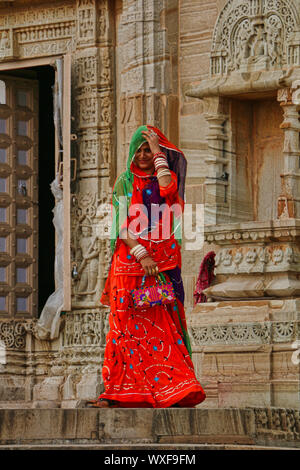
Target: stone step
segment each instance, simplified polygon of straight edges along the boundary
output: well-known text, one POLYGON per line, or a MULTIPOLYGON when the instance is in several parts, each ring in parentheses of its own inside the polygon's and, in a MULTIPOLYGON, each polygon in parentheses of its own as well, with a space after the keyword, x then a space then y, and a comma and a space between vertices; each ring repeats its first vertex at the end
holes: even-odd
POLYGON ((135 444, 130 446, 126 445, 85 444, 53 444, 49 445, 19 444, 12 444, 10 445, 0 445, 0 451, 3 450, 82 450, 121 451, 135 450, 136 451, 146 451, 150 450, 163 451, 168 450, 173 451, 175 450, 180 452, 197 450, 264 450, 262 451, 269 450, 300 450, 300 448, 263 446, 247 445, 212 444, 193 445, 185 444, 180 445, 176 444, 172 445, 163 445, 155 444, 146 446, 135 444))
POLYGON ((255 449, 276 448, 300 449, 299 422, 299 411, 269 408, 248 408, 206 409, 202 408, 132 409, 119 408, 113 409, 81 408, 4 408, 0 409, 0 448, 33 448, 53 449, 61 447, 67 449, 76 447, 100 449, 133 449, 144 446, 148 449, 177 449, 181 447, 193 449, 224 448, 228 449, 243 448, 255 449))

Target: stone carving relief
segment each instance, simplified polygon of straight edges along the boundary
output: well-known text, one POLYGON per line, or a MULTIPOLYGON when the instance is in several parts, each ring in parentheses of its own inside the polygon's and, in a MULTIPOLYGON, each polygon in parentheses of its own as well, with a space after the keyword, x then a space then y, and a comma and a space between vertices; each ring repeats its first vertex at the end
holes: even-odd
POLYGON ((112 59, 109 47, 104 46, 93 52, 93 54, 83 55, 83 51, 79 53, 75 60, 74 66, 75 74, 75 91, 76 121, 78 129, 78 138, 80 154, 80 169, 85 169, 98 168, 107 169, 111 168, 112 162, 112 145, 113 111, 114 101, 112 93, 112 59))
POLYGON ((25 348, 26 338, 26 330, 23 324, 25 323, 12 321, 8 322, 0 322, 0 341, 4 346, 5 348, 10 349, 16 349, 21 350, 25 348))
MULTIPOLYGON (((74 60, 74 79, 76 119, 79 152, 80 172, 80 178, 83 184, 78 187, 78 191, 73 195, 72 218, 72 249, 73 271, 73 307, 91 307, 99 305, 99 298, 104 284, 110 257, 110 253, 107 232, 104 238, 102 231, 105 224, 103 210, 106 202, 105 198, 110 198, 110 192, 106 190, 109 185, 103 177, 113 177, 113 122, 114 118, 113 71, 113 63, 114 59, 109 40, 110 21, 108 4, 108 0, 86 0, 77 2, 78 20, 78 48, 74 60), (89 182, 94 189, 89 192, 79 188, 87 187, 85 178, 90 178, 89 182), (101 37, 100 46, 96 43, 101 37), (87 49, 86 45, 93 46, 87 49)), ((108 213, 110 218, 110 207, 108 213)))
POLYGON ((98 99, 97 96, 96 91, 90 88, 85 87, 84 91, 81 95, 77 97, 77 122, 79 128, 87 128, 93 126, 95 121, 95 117, 98 115, 97 110, 98 99))
POLYGON ((192 326, 189 329, 192 341, 194 346, 208 345, 213 344, 262 344, 281 343, 288 343, 294 341, 300 332, 300 325, 296 322, 266 322, 262 323, 241 323, 226 325, 192 326))
POLYGON ((111 84, 112 63, 111 59, 110 50, 108 47, 102 47, 100 50, 100 73, 101 85, 107 85, 111 84))
POLYGON ((109 20, 108 19, 108 0, 101 0, 98 2, 98 15, 97 30, 97 34, 100 40, 101 39, 107 38, 109 20))
POLYGON ((106 168, 112 163, 112 146, 111 135, 109 134, 101 134, 100 140, 101 158, 100 166, 106 168))
POLYGON ((94 54, 93 56, 88 55, 86 56, 76 58, 75 70, 76 82, 76 87, 79 88, 88 85, 97 83, 97 58, 94 54))
POLYGON ((78 197, 73 196, 73 204, 72 223, 73 225, 71 247, 72 246, 74 264, 73 273, 74 292, 77 299, 83 296, 89 301, 93 299, 93 295, 95 294, 98 275, 99 252, 93 220, 96 214, 96 195, 91 193, 80 193, 78 197))
POLYGON ((89 219, 85 218, 80 225, 81 233, 78 243, 78 247, 81 254, 80 257, 80 263, 78 267, 78 274, 79 280, 76 292, 77 296, 84 295, 88 300, 92 299, 92 294, 95 294, 98 274, 98 257, 99 253, 97 241, 97 236, 93 236, 93 227, 89 219))
POLYGON ((47 25, 51 24, 55 22, 63 21, 67 18, 74 18, 76 9, 74 5, 62 5, 60 6, 56 6, 44 8, 39 8, 25 9, 18 11, 14 11, 8 15, 2 15, 0 18, 0 28, 5 27, 19 28, 21 26, 31 26, 43 24, 47 25))
POLYGON ((213 36, 213 43, 211 55, 211 75, 220 75, 237 70, 244 72, 259 70, 267 70, 271 68, 281 68, 291 60, 287 57, 288 44, 292 47, 300 47, 297 43, 292 43, 293 39, 292 33, 298 29, 298 16, 293 2, 288 0, 255 0, 250 2, 243 0, 229 0, 221 12, 216 24, 213 36))
POLYGON ((77 34, 78 42, 85 44, 95 41, 96 16, 95 4, 95 0, 78 0, 77 7, 78 17, 77 30, 77 34))
POLYGON ((63 337, 63 343, 64 347, 93 346, 104 348, 106 335, 108 331, 106 321, 106 317, 104 313, 97 310, 92 310, 88 312, 82 311, 76 311, 76 313, 72 315, 67 315, 65 321, 65 327, 63 337))
POLYGON ((103 94, 101 97, 101 104, 100 119, 100 123, 102 127, 106 127, 110 128, 112 123, 112 102, 113 104, 112 95, 110 94, 103 94))
POLYGON ((9 15, 2 15, 0 18, 0 60, 5 60, 20 57, 34 57, 69 52, 75 48, 75 23, 74 18, 75 14, 75 10, 73 6, 69 5, 43 9, 45 8, 34 8, 29 10, 15 11, 9 15))
POLYGON ((14 42, 13 37, 12 30, 4 29, 6 30, 0 30, 0 59, 4 58, 6 59, 14 57, 15 52, 14 47, 14 42))
POLYGON ((74 305, 84 302, 86 306, 98 304, 101 293, 108 273, 109 263, 111 255, 110 251, 109 240, 111 217, 110 199, 111 195, 109 190, 107 195, 97 199, 96 194, 89 192, 81 193, 77 196, 73 196, 72 223, 72 238, 71 242, 73 266, 73 289, 74 305))
POLYGON ((290 439, 299 440, 300 436, 300 415, 299 410, 283 408, 284 409, 272 408, 254 408, 255 419, 255 423, 256 427, 258 433, 267 434, 276 431, 279 438, 280 433, 282 440, 286 439, 286 440, 290 439))
POLYGON ((97 161, 99 153, 98 134, 96 130, 92 129, 86 129, 88 130, 81 131, 79 137, 79 144, 80 164, 80 168, 95 168, 97 161))
POLYGON ((231 249, 220 249, 217 253, 215 260, 216 272, 217 274, 226 273, 235 273, 264 272, 285 271, 288 267, 293 269, 295 271, 299 271, 300 267, 298 264, 300 260, 300 254, 296 247, 286 246, 278 247, 271 245, 267 247, 262 247, 258 246, 252 247, 246 246, 238 248, 234 247, 231 249))

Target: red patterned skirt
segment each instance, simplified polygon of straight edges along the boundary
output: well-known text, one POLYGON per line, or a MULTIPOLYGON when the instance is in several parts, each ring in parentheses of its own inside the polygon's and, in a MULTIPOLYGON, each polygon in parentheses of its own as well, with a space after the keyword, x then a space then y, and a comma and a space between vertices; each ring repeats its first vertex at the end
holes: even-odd
MULTIPOLYGON (((109 297, 110 305, 109 323, 110 329, 106 339, 106 347, 102 373, 105 387, 105 391, 99 398, 117 401, 119 407, 140 407, 163 408, 176 404, 182 407, 192 407, 202 402, 205 398, 205 393, 195 376, 193 364, 185 345, 181 331, 179 319, 173 304, 157 306, 138 310, 134 308, 131 296, 131 290, 140 286, 143 276, 121 275, 114 275, 114 266, 115 256, 106 286, 101 298, 101 303, 106 304, 109 297)), ((184 308, 181 302, 177 299, 177 305, 182 318, 184 318, 184 308)), ((145 286, 155 284, 155 277, 147 276, 145 286)), ((166 279, 169 279, 165 270, 166 279)))

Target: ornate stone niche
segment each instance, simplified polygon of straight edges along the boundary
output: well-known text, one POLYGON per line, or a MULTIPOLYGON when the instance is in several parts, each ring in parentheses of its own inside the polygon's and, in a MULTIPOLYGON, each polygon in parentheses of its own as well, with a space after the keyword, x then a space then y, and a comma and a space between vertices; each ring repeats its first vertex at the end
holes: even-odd
POLYGON ((210 78, 189 89, 185 94, 203 100, 204 115, 208 122, 208 146, 209 150, 206 160, 207 171, 205 176, 206 224, 210 224, 257 220, 271 220, 284 213, 287 217, 298 217, 299 140, 298 136, 300 127, 298 119, 299 105, 297 100, 293 100, 300 75, 300 24, 296 2, 279 0, 252 0, 247 2, 240 0, 229 0, 220 13, 213 33, 210 63, 210 78), (278 209, 277 200, 280 195, 280 200, 278 209))
POLYGON ((215 26, 211 56, 211 76, 222 76, 234 71, 247 72, 270 69, 281 69, 286 66, 300 65, 299 46, 297 42, 299 19, 298 1, 288 0, 229 0, 220 14, 215 26))

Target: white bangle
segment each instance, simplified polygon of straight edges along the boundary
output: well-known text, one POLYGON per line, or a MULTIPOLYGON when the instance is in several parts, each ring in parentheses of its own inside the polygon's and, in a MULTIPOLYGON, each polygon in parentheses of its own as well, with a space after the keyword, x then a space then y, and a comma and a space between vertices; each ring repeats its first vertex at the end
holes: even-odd
POLYGON ((161 166, 167 167, 168 169, 168 163, 166 159, 162 158, 158 158, 154 161, 154 165, 156 169, 161 166))
POLYGON ((171 176, 170 170, 168 169, 161 169, 161 170, 157 172, 157 177, 159 178, 163 176, 171 176))
POLYGON ((141 261, 144 258, 148 256, 148 252, 144 246, 140 244, 138 244, 130 250, 130 254, 131 254, 135 257, 137 261, 141 261))

